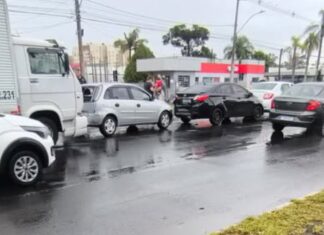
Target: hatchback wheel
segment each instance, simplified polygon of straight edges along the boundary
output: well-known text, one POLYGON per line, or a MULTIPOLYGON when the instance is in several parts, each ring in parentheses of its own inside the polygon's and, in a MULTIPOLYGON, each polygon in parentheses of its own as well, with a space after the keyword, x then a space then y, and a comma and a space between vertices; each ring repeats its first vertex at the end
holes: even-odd
POLYGON ((117 127, 117 120, 112 116, 107 116, 103 121, 99 129, 100 129, 101 134, 105 137, 110 137, 114 135, 116 131, 117 127))
POLYGON ((40 178, 42 169, 42 164, 41 164, 39 156, 35 153, 31 151, 20 151, 16 153, 15 153, 11 160, 10 160, 8 169, 10 178, 17 184, 24 186, 29 186, 33 184, 40 178))
POLYGON ((167 129, 168 127, 171 123, 171 117, 169 112, 168 111, 164 111, 160 116, 158 124, 158 127, 161 129, 167 129))
POLYGON ((215 126, 221 126, 223 121, 224 117, 222 110, 218 108, 215 108, 213 111, 211 116, 210 119, 211 124, 215 126))

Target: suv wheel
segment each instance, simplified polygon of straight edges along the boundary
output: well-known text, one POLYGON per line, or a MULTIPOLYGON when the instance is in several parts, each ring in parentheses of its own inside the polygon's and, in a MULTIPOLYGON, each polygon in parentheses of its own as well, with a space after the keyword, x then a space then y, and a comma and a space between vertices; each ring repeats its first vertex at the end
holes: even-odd
POLYGON ((99 129, 100 129, 101 134, 105 137, 109 137, 113 136, 116 131, 117 127, 117 120, 112 116, 106 116, 101 125, 99 129))
POLYGON ((168 111, 164 111, 160 116, 158 124, 157 124, 160 129, 167 129, 168 127, 171 123, 170 113, 168 111))
POLYGON ((221 126, 223 121, 224 117, 222 110, 218 108, 215 108, 213 111, 211 116, 210 119, 211 124, 215 126, 221 126))
POLYGON ((15 153, 9 163, 8 173, 9 173, 10 178, 17 184, 24 186, 29 186, 34 184, 40 178, 42 170, 42 165, 40 161, 40 157, 35 153, 31 151, 27 150, 29 151, 19 151, 15 153))

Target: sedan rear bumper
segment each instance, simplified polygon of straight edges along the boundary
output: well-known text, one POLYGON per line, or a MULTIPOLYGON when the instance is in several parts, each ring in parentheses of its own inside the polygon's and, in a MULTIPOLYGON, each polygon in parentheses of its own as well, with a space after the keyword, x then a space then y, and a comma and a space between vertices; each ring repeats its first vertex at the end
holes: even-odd
POLYGON ((286 111, 278 110, 271 110, 270 114, 269 119, 272 123, 276 123, 281 124, 285 126, 307 127, 311 126, 315 121, 317 118, 317 113, 315 112, 307 112, 309 111, 299 112, 286 111))

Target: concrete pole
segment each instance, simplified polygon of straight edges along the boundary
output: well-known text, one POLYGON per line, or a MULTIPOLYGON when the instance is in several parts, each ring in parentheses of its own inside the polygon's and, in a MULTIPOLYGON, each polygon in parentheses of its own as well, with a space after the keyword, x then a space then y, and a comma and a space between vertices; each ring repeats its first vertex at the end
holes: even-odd
POLYGON ((233 41, 233 45, 231 59, 230 77, 230 81, 233 82, 234 82, 234 70, 235 54, 236 50, 237 32, 238 18, 239 6, 240 0, 237 0, 236 8, 235 19, 234 26, 233 41))
POLYGON ((77 30, 78 44, 79 56, 80 70, 82 77, 84 74, 84 63, 83 50, 82 37, 83 35, 81 25, 80 7, 80 5, 79 0, 75 0, 75 10, 76 18, 77 30))
POLYGON ((322 14, 322 20, 320 34, 318 56, 316 66, 316 78, 319 74, 319 68, 321 56, 322 48, 324 33, 324 11, 322 14))

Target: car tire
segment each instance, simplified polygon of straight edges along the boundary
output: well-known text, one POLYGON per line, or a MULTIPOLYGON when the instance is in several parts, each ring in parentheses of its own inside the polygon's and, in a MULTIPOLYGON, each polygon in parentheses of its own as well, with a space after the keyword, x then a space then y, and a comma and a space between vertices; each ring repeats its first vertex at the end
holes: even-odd
POLYGON ((219 108, 215 108, 212 112, 210 119, 211 124, 215 126, 221 126, 223 121, 224 117, 223 111, 219 108))
POLYGON ((253 116, 251 118, 255 121, 260 121, 262 119, 264 111, 262 106, 258 105, 254 107, 253 112, 253 116))
POLYGON ((167 111, 163 111, 160 116, 159 119, 158 124, 157 122, 158 127, 162 130, 167 129, 171 123, 171 116, 169 112, 167 111))
POLYGON ((273 123, 272 126, 274 131, 279 132, 280 132, 284 129, 284 125, 277 123, 273 123))
POLYGON ((108 138, 114 135, 117 129, 117 121, 115 117, 110 115, 109 115, 105 117, 100 127, 99 128, 100 131, 103 136, 108 138))
POLYGON ((54 144, 56 144, 58 140, 58 135, 59 131, 57 126, 54 121, 48 118, 44 117, 39 117, 41 118, 37 118, 37 120, 44 124, 49 130, 50 132, 50 136, 52 137, 54 144))
POLYGON ((29 150, 25 151, 24 150, 20 150, 20 151, 15 152, 13 156, 9 162, 8 169, 8 173, 10 178, 14 183, 19 185, 22 186, 30 186, 36 183, 40 178, 42 173, 42 169, 43 167, 40 160, 40 156, 36 153, 32 151, 29 150))
POLYGON ((310 129, 310 132, 322 137, 324 136, 324 125, 322 120, 316 120, 311 126, 309 129, 310 129))
POLYGON ((190 118, 186 117, 182 117, 180 118, 181 120, 184 124, 188 124, 191 120, 190 118))

